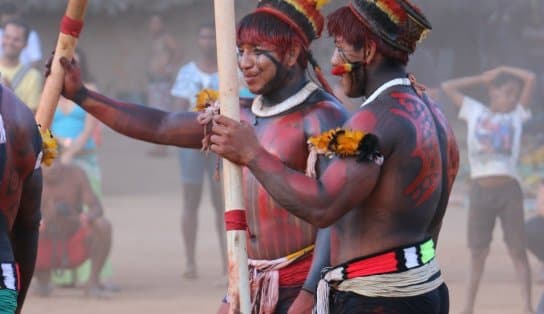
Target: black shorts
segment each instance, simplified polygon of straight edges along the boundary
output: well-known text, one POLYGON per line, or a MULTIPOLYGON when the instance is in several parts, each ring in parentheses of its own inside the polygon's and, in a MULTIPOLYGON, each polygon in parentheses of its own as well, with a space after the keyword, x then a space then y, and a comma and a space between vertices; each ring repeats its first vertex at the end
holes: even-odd
POLYGON ((330 313, 335 314, 373 314, 377 313, 384 314, 449 314, 449 292, 445 283, 434 290, 419 296, 398 298, 378 297, 369 297, 363 296, 350 292, 343 292, 332 289, 330 297, 330 313))
POLYGON ((518 181, 513 178, 498 186, 486 187, 481 185, 476 181, 472 181, 469 197, 470 206, 468 216, 468 245, 470 249, 477 250, 487 249, 491 241, 496 219, 500 219, 502 229, 505 243, 511 250, 525 250, 526 246, 526 241, 524 227, 523 195, 518 181))

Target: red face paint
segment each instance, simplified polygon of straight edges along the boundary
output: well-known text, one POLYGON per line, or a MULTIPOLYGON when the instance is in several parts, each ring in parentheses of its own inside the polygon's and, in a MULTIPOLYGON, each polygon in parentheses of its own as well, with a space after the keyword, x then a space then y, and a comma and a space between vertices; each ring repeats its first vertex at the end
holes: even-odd
POLYGON ((336 66, 332 68, 331 73, 332 74, 336 76, 341 76, 347 73, 348 73, 352 72, 353 68, 353 65, 350 63, 345 63, 336 66))

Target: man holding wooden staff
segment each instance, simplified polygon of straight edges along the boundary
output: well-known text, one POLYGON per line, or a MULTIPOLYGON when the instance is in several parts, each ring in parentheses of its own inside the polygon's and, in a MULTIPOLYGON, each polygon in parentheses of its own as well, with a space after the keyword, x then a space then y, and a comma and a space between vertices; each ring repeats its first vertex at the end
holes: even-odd
MULTIPOLYGON (((306 169, 309 153, 306 142, 312 136, 318 135, 325 130, 342 125, 346 119, 346 113, 334 97, 325 92, 306 77, 305 72, 309 62, 313 65, 317 76, 323 84, 327 86, 309 50, 310 43, 320 36, 325 20, 318 10, 326 1, 290 0, 262 0, 255 11, 242 19, 237 29, 238 65, 251 92, 258 95, 251 108, 242 108, 242 120, 256 132, 262 145, 271 153, 291 167, 303 173, 306 169)), ((283 207, 277 204, 250 173, 246 170, 243 174, 244 200, 248 215, 248 255, 250 259, 250 273, 253 313, 294 313, 309 312, 313 305, 314 296, 321 269, 330 263, 328 230, 320 230, 287 213, 283 207)), ((105 124, 118 132, 131 137, 153 143, 192 148, 201 148, 205 132, 197 120, 198 113, 170 113, 143 106, 116 101, 86 89, 82 84, 78 66, 64 58, 60 62, 66 72, 62 95, 72 100, 105 124)), ((327 159, 319 159, 317 174, 325 169, 327 159)), ((220 311, 228 310, 227 299, 220 311)))
POLYGON ((211 140, 211 150, 237 164, 246 166, 278 204, 301 219, 322 228, 331 226, 331 262, 334 266, 325 270, 317 292, 317 313, 365 313, 440 314, 449 312, 448 291, 435 255, 435 249, 453 182, 458 171, 459 161, 457 146, 453 133, 439 107, 424 93, 424 89, 405 69, 409 56, 431 27, 421 11, 407 0, 352 0, 350 4, 337 10, 328 17, 328 30, 335 40, 336 48, 331 60, 334 74, 340 76, 345 94, 351 97, 367 97, 361 107, 342 128, 331 130, 308 141, 315 152, 333 157, 331 164, 319 178, 308 178, 266 150, 248 125, 221 116, 215 117, 211 140))

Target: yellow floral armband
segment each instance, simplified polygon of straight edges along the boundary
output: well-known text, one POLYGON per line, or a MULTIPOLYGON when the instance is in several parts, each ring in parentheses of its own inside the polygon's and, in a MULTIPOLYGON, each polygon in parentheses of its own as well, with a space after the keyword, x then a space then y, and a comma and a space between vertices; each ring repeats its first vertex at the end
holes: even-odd
POLYGON ((206 109, 215 105, 219 99, 219 92, 215 90, 211 89, 202 89, 196 96, 196 104, 194 110, 196 112, 204 112, 206 109))
POLYGON ((330 158, 335 156, 342 158, 354 157, 358 162, 373 162, 381 167, 385 159, 379 150, 379 140, 374 134, 340 128, 336 128, 325 132, 317 136, 310 137, 307 142, 310 151, 307 162, 306 175, 313 178, 317 177, 316 166, 319 155, 324 155, 330 158))
POLYGON ((58 145, 57 141, 54 137, 50 130, 42 130, 40 126, 40 132, 42 140, 42 153, 43 151, 42 163, 46 165, 46 166, 50 166, 53 162, 53 160, 57 157, 58 153, 58 145))
POLYGON ((377 137, 373 134, 339 128, 324 132, 320 135, 309 138, 307 142, 310 150, 310 155, 308 158, 307 170, 306 172, 308 176, 315 177, 315 164, 317 161, 317 155, 324 155, 330 157, 336 156, 342 158, 354 157, 358 162, 373 162, 381 166, 385 160, 379 149, 379 142, 377 137))

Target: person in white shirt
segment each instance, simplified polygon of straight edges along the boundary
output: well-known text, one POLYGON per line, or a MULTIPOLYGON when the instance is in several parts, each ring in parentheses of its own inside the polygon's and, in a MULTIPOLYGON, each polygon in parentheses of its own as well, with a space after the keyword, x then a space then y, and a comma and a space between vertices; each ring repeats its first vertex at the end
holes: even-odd
POLYGON ((528 71, 510 67, 499 67, 479 75, 456 79, 444 82, 441 87, 454 104, 460 107, 459 118, 467 122, 468 127, 467 134, 468 152, 470 168, 471 186, 469 198, 468 231, 468 243, 471 253, 471 268, 464 313, 473 313, 475 299, 487 256, 496 218, 500 219, 505 241, 517 272, 521 281, 524 313, 532 313, 530 273, 526 250, 527 246, 524 228, 523 194, 519 182, 517 170, 523 125, 532 115, 528 109, 534 89, 535 75, 528 71), (487 86, 489 97, 488 106, 463 94, 464 88, 482 85, 487 86))
MULTIPOLYGON (((37 67, 43 58, 40 38, 38 34, 35 30, 30 30, 26 46, 21 52, 19 59, 20 64, 25 65, 29 65, 37 67)), ((21 16, 16 5, 10 2, 0 4, 0 23, 2 28, 0 28, 0 39, 3 35, 4 26, 8 21, 21 19, 21 16)), ((3 49, 0 45, 0 55, 4 54, 3 53, 3 49)))
MULTIPOLYGON (((210 194, 213 209, 216 214, 215 224, 219 240, 222 260, 223 272, 226 275, 228 268, 225 233, 223 231, 223 204, 221 186, 213 177, 216 170, 216 158, 197 150, 181 148, 178 152, 181 176, 183 198, 181 227, 186 256, 186 265, 184 277, 189 279, 197 278, 198 274, 195 252, 198 222, 198 210, 203 192, 203 184, 206 177, 210 183, 210 194)), ((177 74, 175 82, 171 90, 171 94, 175 100, 176 111, 193 111, 196 104, 196 95, 203 89, 219 90, 219 79, 217 68, 215 33, 214 24, 205 24, 200 25, 197 38, 198 54, 197 58, 181 67, 177 74)), ((226 282, 226 276, 224 282, 216 282, 221 285, 226 282)))

